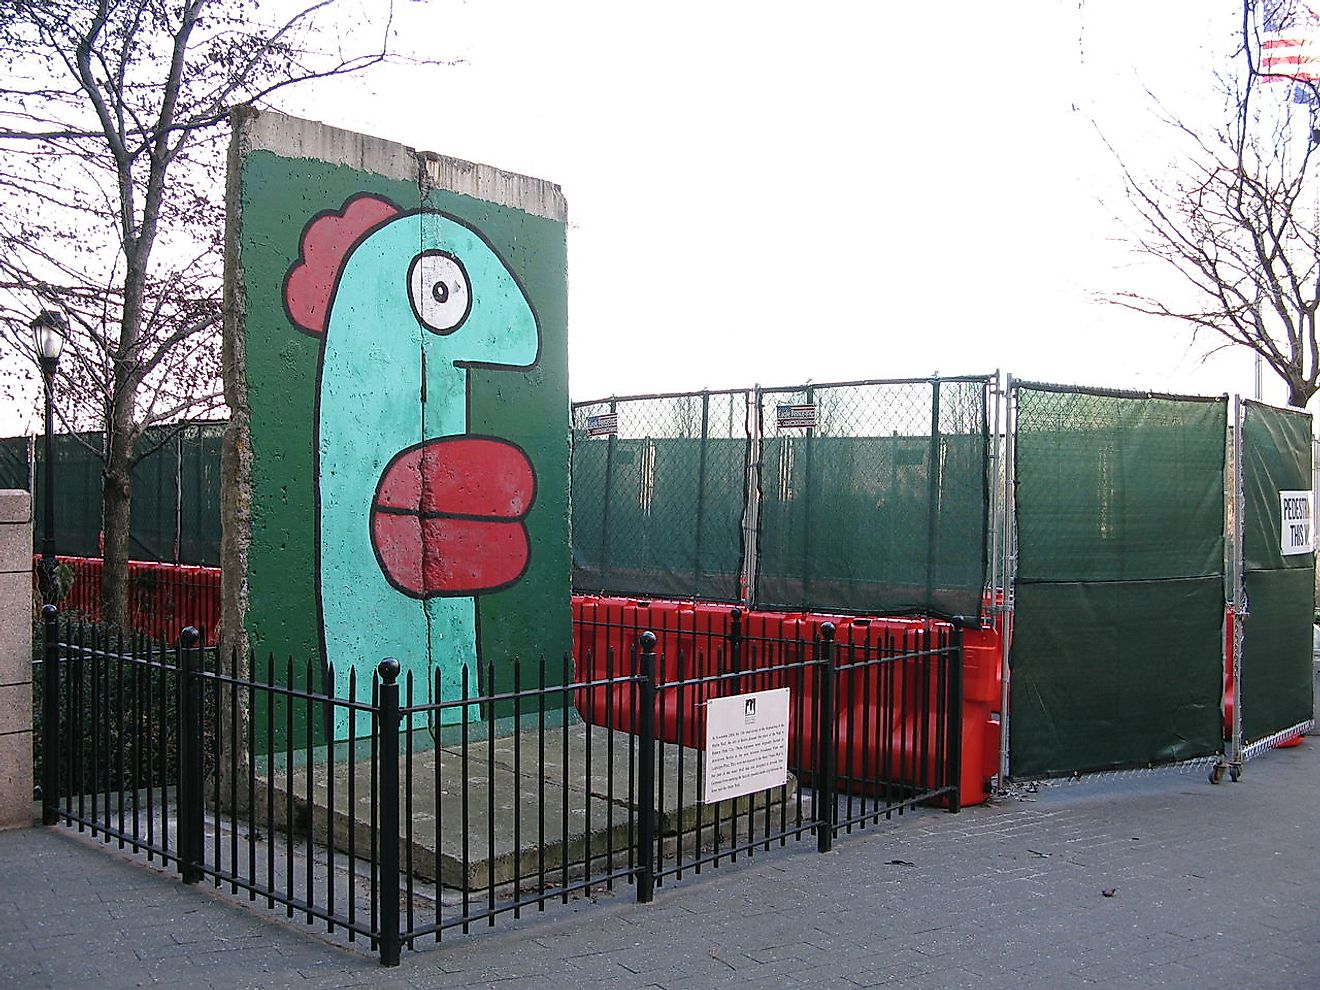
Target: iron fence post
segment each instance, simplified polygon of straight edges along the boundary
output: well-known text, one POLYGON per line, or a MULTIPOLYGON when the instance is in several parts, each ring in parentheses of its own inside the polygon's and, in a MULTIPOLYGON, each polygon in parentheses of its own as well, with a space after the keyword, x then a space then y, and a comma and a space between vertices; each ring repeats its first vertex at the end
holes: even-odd
POLYGON ((397 682, 401 669, 400 663, 394 658, 386 658, 379 663, 377 670, 381 680, 377 718, 378 751, 380 758, 379 838, 380 844, 379 916, 381 928, 379 946, 381 965, 390 967, 399 965, 401 948, 399 844, 400 839, 399 804, 399 748, 398 729, 400 721, 399 686, 397 682))
POLYGON ((656 635, 648 630, 640 637, 640 677, 638 694, 640 711, 636 713, 640 753, 638 772, 638 793, 636 803, 639 815, 635 861, 637 865, 637 903, 649 903, 653 899, 655 864, 655 713, 656 635))
POLYGON ((826 621, 820 628, 820 637, 817 642, 816 661, 818 684, 817 696, 818 708, 816 727, 818 748, 815 772, 815 808, 818 851, 822 853, 831 851, 835 813, 835 759, 834 730, 836 721, 834 643, 835 625, 826 621))
POLYGON ((949 695, 947 707, 949 723, 946 729, 947 776, 952 788, 948 801, 948 812, 959 813, 961 808, 962 725, 963 721, 962 708, 965 654, 963 648, 964 636, 962 627, 956 627, 953 632, 952 655, 946 655, 945 662, 952 666, 949 676, 949 695))
POLYGON ((42 825, 53 825, 58 823, 58 772, 60 745, 59 721, 58 634, 58 608, 53 604, 45 604, 42 609, 44 643, 42 724, 42 825))
POLYGON ((203 731, 200 692, 198 644, 201 636, 196 628, 189 626, 182 631, 179 641, 180 681, 180 730, 178 734, 179 755, 178 806, 178 848, 180 873, 185 884, 197 884, 202 878, 200 863, 204 846, 203 775, 203 731))

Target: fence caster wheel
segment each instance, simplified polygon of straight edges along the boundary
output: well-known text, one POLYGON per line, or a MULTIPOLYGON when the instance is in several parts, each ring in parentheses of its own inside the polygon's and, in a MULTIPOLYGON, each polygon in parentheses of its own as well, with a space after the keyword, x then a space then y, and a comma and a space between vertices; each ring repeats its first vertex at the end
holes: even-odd
POLYGON ((1217 785, 1221 784, 1225 773, 1225 766, 1221 764, 1217 764, 1211 768, 1208 777, 1209 783, 1213 785, 1217 785))

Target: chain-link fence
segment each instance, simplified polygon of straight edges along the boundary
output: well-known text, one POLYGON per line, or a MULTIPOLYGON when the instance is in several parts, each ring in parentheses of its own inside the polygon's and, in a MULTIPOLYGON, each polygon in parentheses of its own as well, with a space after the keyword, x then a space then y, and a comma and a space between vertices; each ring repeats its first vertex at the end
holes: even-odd
MULTIPOLYGON (((133 496, 130 521, 130 555, 133 559, 218 566, 220 538, 220 449, 226 422, 214 421, 151 428, 145 432, 138 449, 145 453, 133 470, 133 496)), ((55 529, 58 553, 95 558, 101 556, 102 460, 103 439, 100 433, 55 436, 53 444, 55 464, 55 529)), ((44 476, 44 442, 23 437, 0 440, 0 487, 28 489, 34 493, 37 541, 44 528, 44 501, 37 492, 44 476)))
POLYGON ((762 607, 872 613, 921 611, 978 621, 986 580, 990 437, 987 423, 988 377, 865 382, 607 399, 574 405, 572 473, 574 588, 579 592, 739 601, 762 607))
POLYGON ((674 597, 736 601, 743 596, 740 583, 744 551, 743 530, 750 434, 748 427, 749 393, 742 391, 635 397, 577 404, 573 407, 572 479, 573 583, 578 592, 674 597))
POLYGON ((759 529, 755 600, 768 607, 809 610, 880 611, 921 611, 975 618, 980 612, 985 581, 989 443, 986 379, 870 382, 760 392, 761 439, 759 529))

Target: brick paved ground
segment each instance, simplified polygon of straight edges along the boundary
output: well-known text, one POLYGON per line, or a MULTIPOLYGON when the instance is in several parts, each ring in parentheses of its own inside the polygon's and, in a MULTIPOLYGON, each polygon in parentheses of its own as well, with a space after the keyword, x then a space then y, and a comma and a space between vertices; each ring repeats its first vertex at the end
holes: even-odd
POLYGON ((844 836, 825 857, 806 844, 660 889, 651 907, 633 905, 630 890, 405 954, 401 967, 384 971, 364 952, 342 948, 264 908, 253 908, 94 845, 63 828, 0 832, 0 986, 121 988, 157 985, 202 988, 293 987, 591 988, 808 987, 1016 988, 1151 987, 1248 990, 1320 987, 1320 916, 1310 901, 1320 889, 1320 737, 1297 748, 1277 751, 1249 764, 1241 783, 1211 787, 1200 772, 1055 785, 1032 797, 950 815, 929 811, 865 835, 844 836))

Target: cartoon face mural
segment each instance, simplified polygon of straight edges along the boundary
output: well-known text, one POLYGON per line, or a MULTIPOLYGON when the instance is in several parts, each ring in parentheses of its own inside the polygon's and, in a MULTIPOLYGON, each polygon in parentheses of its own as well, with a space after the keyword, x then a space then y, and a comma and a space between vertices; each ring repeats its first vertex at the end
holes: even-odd
MULTIPOLYGON (((346 696, 350 669, 366 684, 379 659, 391 655, 425 684, 439 674, 443 698, 458 697, 462 670, 477 668, 478 639, 476 597, 510 587, 526 573, 532 553, 525 522, 536 498, 537 478, 532 462, 520 446, 503 438, 469 433, 469 376, 473 369, 530 369, 539 361, 540 333, 537 317, 519 280, 479 230, 455 216, 429 209, 405 211, 379 195, 351 196, 340 209, 315 216, 302 231, 300 257, 287 273, 282 298, 293 326, 321 339, 316 388, 315 457, 317 594, 323 655, 334 670, 336 692, 346 696)), ((335 736, 345 735, 346 716, 342 715, 335 736)))

